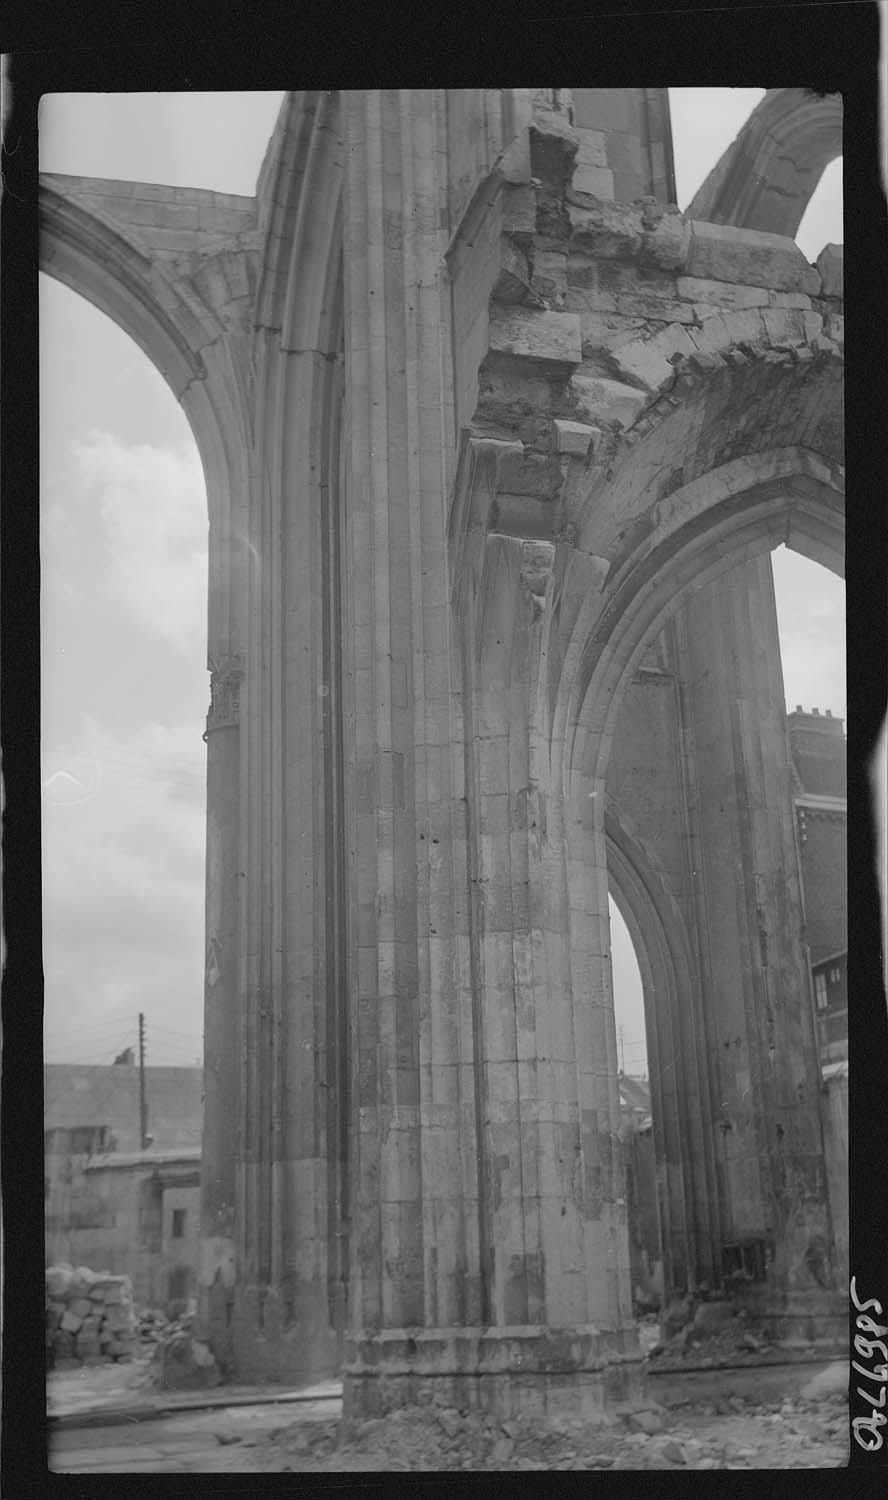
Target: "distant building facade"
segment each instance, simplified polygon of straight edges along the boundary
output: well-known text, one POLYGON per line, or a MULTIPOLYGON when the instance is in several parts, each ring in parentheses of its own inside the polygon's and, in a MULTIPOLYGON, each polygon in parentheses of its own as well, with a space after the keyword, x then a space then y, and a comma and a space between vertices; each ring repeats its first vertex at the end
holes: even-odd
POLYGON ((164 1308, 174 1317, 197 1291, 203 1072, 200 1068, 146 1068, 150 1146, 141 1150, 139 1071, 128 1059, 110 1066, 46 1065, 44 1069, 45 1189, 45 1254, 47 1265, 64 1261, 131 1276, 137 1305, 164 1308))
POLYGON ((848 1056, 848 1015, 847 950, 833 955, 812 966, 815 1009, 821 1060, 826 1065, 846 1061, 848 1056))
POLYGON ((793 792, 804 903, 806 939, 810 957, 816 1022, 821 1064, 828 1065, 847 1058, 847 813, 846 752, 843 720, 814 708, 808 713, 799 706, 787 719, 793 778, 793 792))

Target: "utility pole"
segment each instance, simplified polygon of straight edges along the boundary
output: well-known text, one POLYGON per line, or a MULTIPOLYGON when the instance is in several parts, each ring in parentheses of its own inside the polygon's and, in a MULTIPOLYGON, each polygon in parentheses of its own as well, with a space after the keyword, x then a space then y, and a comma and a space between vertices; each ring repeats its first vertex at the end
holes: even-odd
POLYGON ((139 1013, 139 1051, 140 1113, 141 1149, 146 1150, 149 1143, 147 1128, 147 1105, 145 1071, 145 1018, 143 1013, 139 1013))
POLYGON ((619 1051, 619 1070, 621 1074, 625 1074, 624 1059, 624 1050, 623 1046, 624 1038, 624 1029, 621 1025, 618 1029, 619 1051))

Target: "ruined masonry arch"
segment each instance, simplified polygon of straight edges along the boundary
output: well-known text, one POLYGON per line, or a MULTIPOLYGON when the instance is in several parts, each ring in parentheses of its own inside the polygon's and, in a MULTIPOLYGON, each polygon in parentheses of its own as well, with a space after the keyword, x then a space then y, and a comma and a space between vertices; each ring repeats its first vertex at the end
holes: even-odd
POLYGON ((689 218, 739 226, 794 237, 825 168, 842 153, 842 99, 837 95, 819 96, 805 89, 771 89, 755 109, 736 138, 707 177, 686 211, 689 218))

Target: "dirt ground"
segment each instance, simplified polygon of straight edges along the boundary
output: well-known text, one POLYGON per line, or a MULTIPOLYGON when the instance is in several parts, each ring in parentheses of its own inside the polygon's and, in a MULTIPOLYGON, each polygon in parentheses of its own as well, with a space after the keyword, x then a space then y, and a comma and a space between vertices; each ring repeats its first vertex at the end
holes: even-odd
MULTIPOLYGON (((168 1443, 178 1452, 185 1432, 205 1429, 203 1471, 299 1472, 596 1469, 775 1469, 840 1467, 848 1461, 847 1363, 799 1369, 790 1380, 778 1370, 750 1369, 730 1379, 723 1371, 653 1380, 657 1395, 596 1419, 508 1421, 429 1406, 404 1409, 384 1418, 366 1422, 348 1436, 343 1435, 339 1397, 326 1396, 325 1403, 294 1403, 266 1410, 260 1426, 251 1425, 248 1408, 178 1413, 155 1431, 159 1461, 168 1443)), ((157 1394, 151 1387, 146 1357, 130 1363, 55 1373, 48 1380, 48 1411, 72 1413, 146 1404, 157 1394)), ((150 1423, 134 1425, 126 1441, 148 1442, 150 1423)), ((122 1429, 107 1429, 110 1441, 122 1441, 122 1429)), ((76 1433, 70 1432, 64 1442, 77 1445, 76 1433)))

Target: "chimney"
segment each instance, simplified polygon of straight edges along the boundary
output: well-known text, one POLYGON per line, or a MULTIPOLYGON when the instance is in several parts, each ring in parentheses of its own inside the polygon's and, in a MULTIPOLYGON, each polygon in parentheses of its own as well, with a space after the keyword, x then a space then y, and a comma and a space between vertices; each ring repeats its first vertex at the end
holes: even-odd
POLYGON ((804 712, 802 704, 797 704, 795 710, 796 714, 801 714, 804 712))
POLYGON ((832 714, 831 710, 827 709, 825 712, 825 716, 828 717, 832 718, 832 714))
POLYGON ((811 711, 812 716, 819 716, 819 708, 813 707, 811 711))

